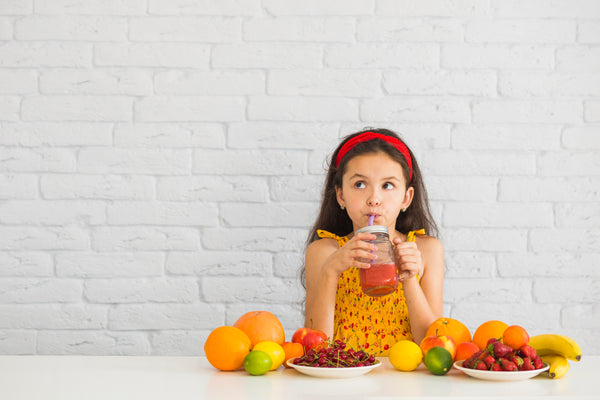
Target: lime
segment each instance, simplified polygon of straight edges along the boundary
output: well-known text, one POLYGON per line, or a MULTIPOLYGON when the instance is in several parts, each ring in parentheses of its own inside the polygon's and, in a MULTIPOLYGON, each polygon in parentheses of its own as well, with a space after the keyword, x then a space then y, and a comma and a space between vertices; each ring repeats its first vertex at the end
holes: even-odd
POLYGON ((420 347, 415 342, 408 340, 400 340, 391 347, 389 354, 390 363, 398 370, 403 371, 412 371, 417 368, 423 359, 423 355, 420 347))
POLYGON ((442 347, 432 347, 427 353, 424 358, 425 365, 429 371, 436 375, 443 375, 447 373, 451 369, 453 361, 452 356, 449 351, 442 347))
POLYGON ((252 375, 262 375, 269 371, 272 365, 272 361, 270 356, 266 353, 262 351, 256 350, 252 350, 244 359, 243 365, 246 371, 252 375))
POLYGON ((253 348, 253 350, 262 351, 266 353, 271 357, 272 363, 270 370, 275 370, 280 367, 285 359, 285 352, 281 345, 275 342, 271 341, 263 341, 256 344, 253 348))

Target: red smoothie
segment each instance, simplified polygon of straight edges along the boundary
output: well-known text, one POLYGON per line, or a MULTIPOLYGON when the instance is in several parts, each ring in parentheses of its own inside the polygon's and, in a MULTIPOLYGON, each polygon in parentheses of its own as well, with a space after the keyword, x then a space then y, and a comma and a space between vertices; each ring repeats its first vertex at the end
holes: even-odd
POLYGON ((363 292, 369 296, 376 297, 387 295, 395 291, 398 283, 398 277, 395 263, 389 263, 387 264, 371 264, 371 267, 367 269, 360 269, 361 285, 363 292))

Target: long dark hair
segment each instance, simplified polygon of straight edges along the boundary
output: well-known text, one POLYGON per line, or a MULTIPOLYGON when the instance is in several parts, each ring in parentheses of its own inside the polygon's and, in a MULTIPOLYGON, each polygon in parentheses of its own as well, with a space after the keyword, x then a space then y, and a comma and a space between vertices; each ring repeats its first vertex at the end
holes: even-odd
POLYGON ((402 167, 407 188, 412 186, 414 190, 414 195, 411 205, 397 218, 395 229, 405 234, 411 230, 424 229, 428 235, 436 237, 438 233, 438 228, 431 214, 427 194, 420 169, 412 151, 407 146, 412 162, 412 179, 410 175, 410 170, 404 156, 390 144, 380 139, 374 139, 359 143, 350 150, 342 159, 336 168, 335 161, 339 151, 346 142, 356 136, 366 132, 372 132, 401 139, 395 132, 385 129, 368 129, 346 136, 333 153, 329 161, 328 169, 322 194, 321 208, 318 216, 307 238, 307 245, 318 239, 317 230, 325 230, 340 236, 349 235, 353 230, 353 224, 346 211, 340 209, 336 196, 336 188, 342 187, 342 179, 348 162, 354 157, 362 154, 383 152, 399 163, 402 167))

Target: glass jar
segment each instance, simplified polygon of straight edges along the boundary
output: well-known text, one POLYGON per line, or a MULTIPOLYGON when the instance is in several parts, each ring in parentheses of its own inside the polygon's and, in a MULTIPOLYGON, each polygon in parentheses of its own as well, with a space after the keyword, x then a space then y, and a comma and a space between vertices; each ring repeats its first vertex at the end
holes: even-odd
POLYGON ((389 235, 387 227, 380 225, 374 225, 359 229, 357 233, 364 232, 374 234, 377 239, 369 242, 376 245, 377 249, 374 253, 378 256, 373 260, 360 260, 371 264, 370 268, 365 269, 361 268, 360 273, 361 288, 366 295, 373 297, 378 297, 387 295, 393 293, 396 289, 398 285, 398 273, 393 256, 392 245, 389 239, 389 235))

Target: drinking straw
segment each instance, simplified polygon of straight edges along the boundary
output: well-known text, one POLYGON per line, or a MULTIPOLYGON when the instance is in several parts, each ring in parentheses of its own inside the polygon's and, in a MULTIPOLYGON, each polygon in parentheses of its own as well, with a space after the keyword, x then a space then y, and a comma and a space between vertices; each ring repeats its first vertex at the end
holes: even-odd
POLYGON ((368 225, 371 226, 373 225, 373 220, 374 222, 375 215, 370 215, 368 221, 368 225))

